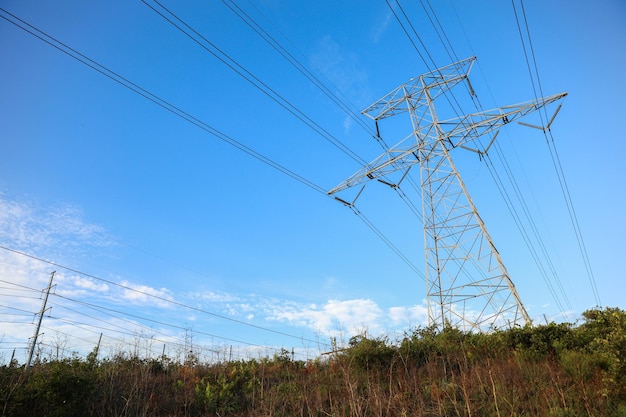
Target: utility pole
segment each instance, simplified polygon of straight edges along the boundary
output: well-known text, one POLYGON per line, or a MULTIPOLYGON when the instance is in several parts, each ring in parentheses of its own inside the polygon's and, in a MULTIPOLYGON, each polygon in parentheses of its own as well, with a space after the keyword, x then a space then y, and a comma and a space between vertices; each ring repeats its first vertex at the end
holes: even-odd
POLYGON ((48 297, 51 289, 54 276, 57 271, 53 271, 50 276, 49 284, 45 291, 46 291, 42 305, 41 309, 38 315, 39 315, 38 321, 32 340, 29 350, 27 363, 26 366, 26 370, 30 367, 36 344, 44 313, 45 314, 48 297))
POLYGON ((96 348, 94 352, 94 361, 97 361, 97 359, 99 352, 101 344, 101 340, 102 340, 103 333, 101 333, 99 337, 99 339, 96 348))

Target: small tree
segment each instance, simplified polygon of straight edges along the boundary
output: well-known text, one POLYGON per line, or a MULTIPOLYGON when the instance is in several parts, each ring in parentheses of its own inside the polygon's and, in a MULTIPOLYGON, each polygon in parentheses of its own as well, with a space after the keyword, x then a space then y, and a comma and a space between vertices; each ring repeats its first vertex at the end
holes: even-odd
POLYGON ((622 398, 626 398, 626 311, 616 308, 605 308, 603 309, 594 309, 583 312, 585 323, 578 328, 578 342, 584 344, 583 349, 592 354, 596 355, 605 373, 604 381, 608 389, 622 398))

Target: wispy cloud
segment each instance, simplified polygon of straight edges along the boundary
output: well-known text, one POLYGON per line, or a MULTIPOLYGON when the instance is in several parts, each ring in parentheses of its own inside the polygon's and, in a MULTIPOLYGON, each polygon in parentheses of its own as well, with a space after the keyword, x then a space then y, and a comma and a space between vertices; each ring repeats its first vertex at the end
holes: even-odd
POLYGON ((33 323, 42 305, 43 291, 49 281, 51 272, 56 270, 52 290, 48 302, 48 316, 44 319, 43 338, 48 343, 54 343, 50 338, 55 334, 73 338, 72 342, 97 339, 99 333, 96 329, 125 334, 136 331, 141 331, 146 327, 120 317, 134 306, 164 308, 173 306, 168 301, 175 298, 169 289, 134 283, 119 277, 102 280, 58 267, 36 258, 45 259, 59 264, 68 263, 71 268, 77 258, 84 259, 85 254, 101 256, 105 248, 114 247, 115 241, 110 238, 105 228, 85 220, 82 210, 72 205, 43 206, 35 202, 9 198, 0 192, 0 244, 7 248, 0 251, 0 312, 5 322, 0 330, 0 336, 6 344, 12 343, 25 354, 28 341, 34 329, 33 323), (111 282, 118 282, 125 287, 116 286, 111 282))
MULTIPOLYGON (((369 87, 369 81, 367 73, 360 63, 357 55, 342 46, 330 36, 325 36, 319 40, 311 55, 309 60, 313 65, 337 90, 351 102, 359 106, 369 101, 371 94, 369 87)), ((344 119, 344 128, 349 129, 352 123, 350 118, 344 119)))
MULTIPOLYGON (((237 331, 248 332, 243 323, 251 323, 256 329, 284 327, 286 332, 348 338, 358 334, 380 335, 424 324, 426 320, 426 306, 408 306, 382 307, 370 299, 332 299, 306 303, 276 298, 269 295, 232 293, 218 290, 178 294, 167 288, 143 283, 138 284, 122 276, 108 277, 104 280, 57 268, 55 295, 51 300, 58 325, 48 330, 84 339, 95 340, 102 330, 111 334, 120 333, 123 339, 130 332, 152 329, 167 322, 170 328, 154 329, 161 341, 178 333, 183 322, 191 322, 199 329, 205 328, 208 311, 212 328, 207 333, 221 335, 216 326, 222 326, 223 332, 235 340, 244 339, 237 331), (158 324, 148 319, 141 325, 142 317, 158 317, 158 324), (234 326, 226 317, 242 322, 234 326), (193 306, 191 310, 183 308, 183 303, 193 306), (168 318, 160 318, 165 311, 168 318)), ((68 256, 81 252, 63 241, 72 239, 84 247, 91 245, 98 250, 108 244, 106 229, 85 221, 81 210, 67 206, 41 208, 34 204, 10 200, 0 194, 0 235, 5 245, 28 253, 32 251, 47 254, 51 246, 61 245, 68 256)), ((6 287, 0 296, 0 305, 9 306, 0 312, 6 314, 20 313, 14 324, 3 326, 3 331, 11 340, 25 344, 32 331, 32 321, 41 307, 41 290, 47 285, 52 266, 11 251, 1 250, 0 255, 0 278, 6 287)), ((327 289, 333 289, 339 281, 337 277, 327 277, 325 283, 327 289)))
POLYGON ((54 292, 67 297, 82 297, 104 295, 108 294, 110 291, 110 286, 105 283, 94 280, 90 278, 71 273, 67 274, 64 270, 59 270, 55 275, 55 279, 54 281, 57 285, 54 292))
MULTIPOLYGON (((100 249, 114 244, 103 227, 86 221, 82 212, 79 208, 66 204, 51 206, 43 206, 31 201, 12 199, 0 192, 0 243, 11 250, 0 250, 0 278, 11 283, 14 287, 6 295, 13 298, 19 285, 41 289, 45 286, 52 271, 58 268, 12 251, 13 250, 55 261, 79 256, 91 249, 100 249)), ((109 289, 108 285, 77 274, 59 270, 55 278, 55 283, 62 284, 66 295, 85 295, 89 293, 106 293, 109 289)))
POLYGON ((73 276, 73 285, 79 288, 83 288, 88 290, 105 293, 111 288, 106 283, 96 282, 93 280, 88 278, 84 278, 79 276, 73 276))
POLYGON ((203 292, 190 294, 191 297, 201 300, 206 301, 213 303, 230 303, 240 301, 240 297, 236 296, 236 295, 224 292, 210 291, 205 291, 203 292))
POLYGON ((392 12, 387 12, 379 23, 374 29, 373 32, 372 39, 375 44, 379 42, 386 32, 389 25, 392 19, 392 12))
POLYGON ((134 284, 124 280, 120 283, 124 288, 122 290, 121 298, 134 304, 144 304, 157 305, 161 307, 170 307, 173 305, 167 301, 173 301, 174 299, 172 292, 166 288, 157 289, 146 285, 134 284))
POLYGON ((61 205, 49 207, 41 207, 31 202, 7 199, 4 194, 0 193, 0 228, 4 241, 10 242, 16 247, 23 249, 60 247, 65 248, 69 246, 79 247, 86 244, 90 246, 107 246, 113 244, 112 240, 107 236, 103 227, 85 221, 81 210, 70 205, 61 205))

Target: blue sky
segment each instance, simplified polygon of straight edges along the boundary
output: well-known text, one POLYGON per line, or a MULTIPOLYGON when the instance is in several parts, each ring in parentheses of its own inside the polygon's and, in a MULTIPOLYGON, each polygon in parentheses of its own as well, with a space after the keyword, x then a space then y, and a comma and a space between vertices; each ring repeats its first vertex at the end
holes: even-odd
MULTIPOLYGON (((326 351, 332 336, 344 341, 362 332, 394 338, 412 326, 425 324, 425 282, 344 206, 220 140, 10 23, 13 15, 178 108, 328 191, 361 167, 326 138, 335 137, 368 162, 381 152, 372 136, 258 36, 222 2, 161 2, 254 76, 329 135, 322 136, 154 12, 155 2, 0 1, 4 19, 0 19, 0 200, 0 355, 24 357, 50 271, 57 270, 49 315, 43 320, 43 348, 61 344, 69 351, 91 351, 101 332, 106 353, 135 345, 159 354, 164 345, 171 356, 191 343, 209 357, 235 346, 240 355, 272 354, 274 348, 294 349, 302 358, 326 351)), ((544 95, 568 91, 552 129, 602 305, 624 308, 623 189, 625 148, 620 124, 626 92, 625 65, 626 7, 621 1, 526 1, 524 5, 544 95)), ((534 129, 508 125, 497 138, 522 192, 556 273, 543 279, 483 161, 467 151, 453 156, 532 319, 572 320, 597 304, 543 134, 534 129)), ((385 3, 253 1, 235 3, 356 113, 427 68, 385 3)), ((484 108, 494 108, 535 98, 511 2, 470 2, 453 0, 431 3, 457 57, 478 56, 470 78, 484 108)), ((371 183, 359 199, 358 208, 423 272, 422 224, 388 188, 371 183)), ((420 2, 400 2, 427 49, 437 67, 451 62, 420 2)), ((410 132, 382 126, 384 135, 391 144, 410 132)))

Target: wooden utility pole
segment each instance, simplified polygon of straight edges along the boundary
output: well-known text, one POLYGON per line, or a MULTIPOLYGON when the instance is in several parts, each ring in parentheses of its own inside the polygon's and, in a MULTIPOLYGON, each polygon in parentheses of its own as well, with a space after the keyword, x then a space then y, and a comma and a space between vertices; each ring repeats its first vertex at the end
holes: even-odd
POLYGON ((99 337, 99 339, 94 353, 94 360, 97 361, 97 359, 99 352, 102 338, 103 334, 102 332, 99 337))
POLYGON ((45 313, 46 309, 47 302, 50 291, 52 287, 53 278, 56 271, 53 271, 50 277, 49 284, 45 291, 46 291, 45 295, 39 315, 38 322, 30 345, 26 367, 27 370, 30 367, 40 329, 44 313, 45 313))

